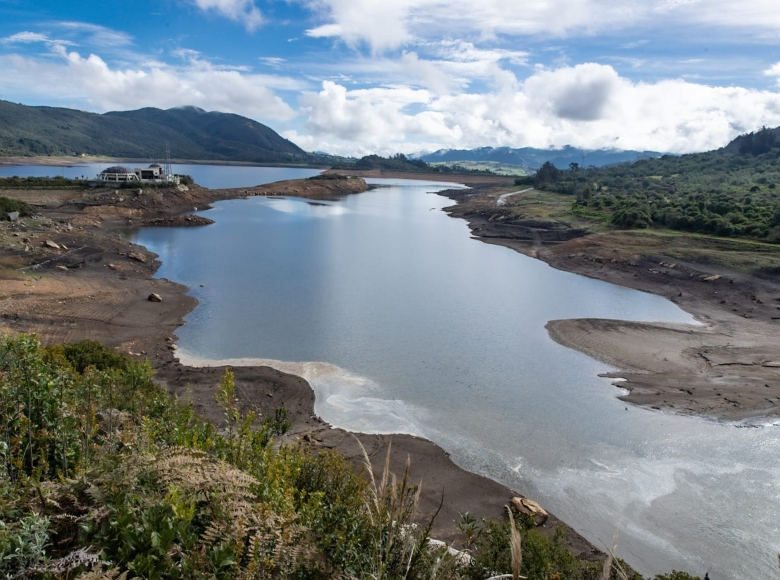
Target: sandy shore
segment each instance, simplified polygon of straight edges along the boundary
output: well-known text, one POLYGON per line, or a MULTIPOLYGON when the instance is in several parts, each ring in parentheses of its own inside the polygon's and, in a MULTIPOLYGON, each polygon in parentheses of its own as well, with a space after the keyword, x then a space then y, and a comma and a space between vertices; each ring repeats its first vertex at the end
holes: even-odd
MULTIPOLYGON (((219 200, 250 195, 292 195, 322 199, 366 190, 358 181, 312 183, 301 180, 233 190, 211 190, 195 187, 185 191, 135 193, 131 190, 96 192, 4 191, 0 193, 40 205, 42 218, 25 227, 0 221, 0 332, 35 332, 44 343, 70 342, 86 338, 97 339, 135 357, 152 361, 158 380, 172 392, 191 400, 204 416, 218 423, 223 420, 213 395, 224 368, 188 368, 175 359, 175 331, 197 303, 184 286, 152 277, 160 264, 155 255, 120 238, 121 229, 155 218, 172 215, 219 200), (162 296, 162 302, 152 302, 147 299, 152 292, 162 296)), ((334 448, 356 464, 363 460, 356 436, 368 450, 377 471, 382 468, 387 447, 392 442, 391 469, 400 474, 409 456, 412 481, 422 483, 420 521, 430 517, 442 505, 432 534, 442 540, 456 542, 460 536, 454 525, 466 511, 478 518, 503 518, 505 504, 517 493, 496 482, 457 467, 441 448, 427 440, 407 435, 381 436, 349 433, 329 426, 314 416, 314 393, 304 379, 265 367, 234 368, 241 405, 271 415, 277 407, 288 407, 294 427, 285 440, 321 449, 334 448)), ((550 532, 562 524, 573 552, 587 559, 603 557, 597 549, 553 516, 543 526, 550 532)))
POLYGON ((459 204, 447 209, 453 216, 467 219, 474 237, 488 243, 499 244, 544 261, 556 268, 662 296, 677 304, 701 322, 701 326, 681 326, 592 319, 551 321, 546 325, 551 337, 565 346, 579 350, 605 363, 605 376, 623 379, 616 385, 631 392, 621 398, 628 402, 674 413, 702 415, 724 420, 736 421, 753 418, 774 418, 780 415, 780 268, 754 274, 728 269, 703 261, 686 261, 666 255, 663 246, 620 247, 607 236, 586 236, 562 223, 522 220, 509 223, 494 219, 485 202, 498 198, 504 189, 498 187, 477 194, 456 190, 445 193, 459 204))

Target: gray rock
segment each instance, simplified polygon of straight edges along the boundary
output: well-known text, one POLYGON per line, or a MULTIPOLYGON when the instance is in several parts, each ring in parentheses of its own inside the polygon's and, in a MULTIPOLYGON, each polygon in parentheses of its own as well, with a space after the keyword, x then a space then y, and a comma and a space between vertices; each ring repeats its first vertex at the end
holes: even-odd
POLYGON ((530 516, 533 520, 535 525, 539 526, 544 524, 550 515, 536 502, 527 498, 515 497, 510 500, 511 507, 520 513, 530 516))

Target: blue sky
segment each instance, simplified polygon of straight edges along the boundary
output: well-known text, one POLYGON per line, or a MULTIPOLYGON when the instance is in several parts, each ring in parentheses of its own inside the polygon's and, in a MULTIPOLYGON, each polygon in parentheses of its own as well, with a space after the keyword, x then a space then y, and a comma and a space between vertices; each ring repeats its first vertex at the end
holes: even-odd
POLYGON ((131 2, 0 0, 0 98, 29 105, 65 106, 95 112, 190 105, 244 115, 266 124, 307 150, 349 155, 409 153, 446 148, 511 146, 643 149, 682 153, 720 147, 741 132, 780 125, 780 10, 776 0, 415 0, 143 0, 131 2))

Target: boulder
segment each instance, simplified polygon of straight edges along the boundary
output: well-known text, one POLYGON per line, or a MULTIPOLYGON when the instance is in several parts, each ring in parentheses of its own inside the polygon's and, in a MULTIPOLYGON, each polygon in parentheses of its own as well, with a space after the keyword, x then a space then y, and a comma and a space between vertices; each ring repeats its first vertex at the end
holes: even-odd
POLYGON ((146 261, 146 257, 142 254, 136 252, 132 252, 127 254, 128 258, 143 263, 147 262, 146 261))
POLYGON ((148 300, 152 302, 162 302, 163 300, 161 296, 156 293, 152 293, 148 296, 148 300))
POLYGON ((54 249, 60 249, 60 245, 51 240, 45 240, 42 245, 49 248, 54 249))
POLYGON ((535 525, 540 526, 546 522, 549 516, 548 512, 536 502, 527 498, 515 497, 510 500, 511 507, 517 512, 531 517, 535 525))

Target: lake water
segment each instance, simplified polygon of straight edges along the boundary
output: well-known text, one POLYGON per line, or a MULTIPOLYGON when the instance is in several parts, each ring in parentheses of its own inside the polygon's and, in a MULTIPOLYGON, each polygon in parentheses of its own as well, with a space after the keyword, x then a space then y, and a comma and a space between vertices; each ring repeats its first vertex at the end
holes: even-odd
MULTIPOLYGON (((440 211, 452 202, 432 193, 452 185, 403 181, 381 181, 386 187, 333 202, 256 198, 219 202, 206 214, 217 222, 205 228, 140 230, 134 239, 159 254, 164 263, 157 275, 188 284, 201 303, 178 332, 182 360, 265 359, 276 367, 305 376, 317 393, 316 412, 332 424, 353 430, 414 433, 438 442, 462 466, 500 481, 539 501, 597 545, 608 545, 619 528, 618 554, 646 574, 682 569, 714 578, 776 579, 780 534, 780 430, 775 426, 749 428, 697 418, 674 416, 626 405, 615 397, 620 391, 596 375, 611 368, 551 341, 543 326, 550 319, 587 317, 690 323, 691 317, 661 298, 559 271, 507 249, 471 240, 467 224, 440 211)), ((234 171, 260 170, 236 188, 264 182, 265 168, 194 166, 203 172, 195 181, 223 188, 222 178, 234 171)), ((0 168, 0 175, 28 175, 19 168, 0 168)))
POLYGON ((605 365, 550 341, 544 326, 550 319, 588 317, 654 321, 692 322, 691 317, 665 299, 559 271, 507 249, 471 240, 467 224, 440 211, 452 202, 431 192, 451 186, 424 182, 382 181, 382 188, 334 202, 256 198, 219 202, 207 215, 217 223, 202 229, 145 229, 134 240, 160 254, 163 265, 158 275, 187 284, 201 303, 178 332, 183 362, 262 359, 277 367, 306 377, 317 393, 316 412, 331 424, 358 431, 418 433, 442 445, 459 465, 498 480, 537 500, 598 545, 609 544, 619 528, 618 554, 646 574, 681 569, 718 578, 771 578, 776 571, 780 489, 780 432, 776 427, 743 428, 698 418, 673 416, 625 405, 616 398, 618 390, 596 374, 608 370, 605 365))
MULTIPOLYGON (((172 164, 172 173, 192 176, 197 184, 211 189, 222 188, 250 187, 282 180, 304 178, 319 174, 319 170, 300 168, 290 168, 188 164, 172 164)), ((71 179, 94 179, 102 170, 115 165, 122 165, 133 169, 137 167, 147 167, 151 162, 144 163, 88 163, 64 167, 46 166, 0 166, 0 177, 18 176, 23 177, 48 177, 61 176, 71 179)))

